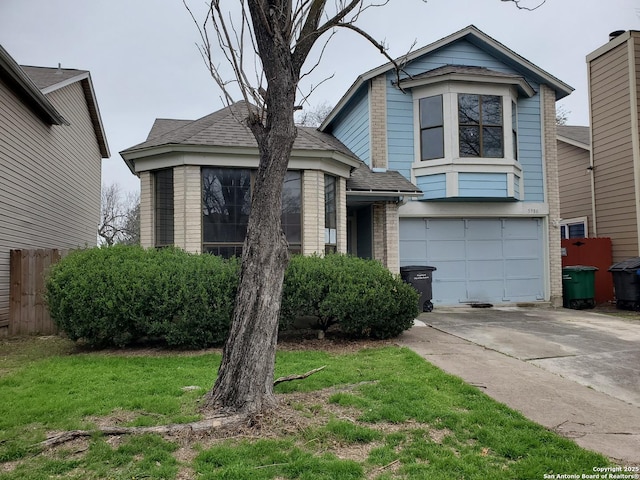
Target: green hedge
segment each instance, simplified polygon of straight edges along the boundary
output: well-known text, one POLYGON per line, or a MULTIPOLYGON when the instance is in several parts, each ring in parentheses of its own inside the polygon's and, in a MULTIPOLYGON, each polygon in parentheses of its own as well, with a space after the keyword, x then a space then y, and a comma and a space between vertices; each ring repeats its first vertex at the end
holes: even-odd
POLYGON ((282 316, 281 325, 288 326, 299 316, 309 316, 316 319, 319 327, 324 330, 337 323, 342 331, 359 338, 366 337, 382 339, 396 336, 413 325, 413 321, 418 314, 418 294, 413 288, 376 261, 341 255, 329 255, 323 258, 316 256, 299 256, 292 258, 285 279, 282 304, 282 316))
POLYGON ((210 255, 192 255, 177 249, 146 250, 139 247, 114 246, 77 251, 67 256, 52 269, 47 282, 47 300, 53 321, 73 340, 83 339, 92 346, 124 346, 148 338, 164 339, 168 345, 196 348, 219 344, 224 341, 228 333, 237 283, 237 262, 229 261, 210 255))
MULTIPOLYGON (((200 255, 189 254, 177 249, 146 250, 139 247, 115 246, 74 251, 51 269, 47 282, 47 300, 53 321, 73 340, 82 339, 92 346, 124 346, 148 339, 159 339, 171 346, 198 348, 222 344, 228 335, 238 280, 239 261, 222 259, 208 254, 200 255)), ((323 330, 338 322, 341 330, 355 337, 390 338, 411 327, 417 312, 417 293, 379 263, 341 255, 330 255, 324 258, 296 256, 292 258, 285 277, 280 324, 281 329, 289 328, 297 317, 314 317, 323 330)))

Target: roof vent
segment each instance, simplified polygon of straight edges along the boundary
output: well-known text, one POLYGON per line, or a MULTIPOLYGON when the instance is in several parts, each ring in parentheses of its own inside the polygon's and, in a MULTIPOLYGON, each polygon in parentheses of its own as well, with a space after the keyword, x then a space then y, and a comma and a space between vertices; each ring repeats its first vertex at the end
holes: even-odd
POLYGON ((371 170, 375 173, 384 173, 388 170, 386 168, 380 167, 375 167, 371 170))
POLYGON ((611 41, 618 37, 619 36, 625 33, 625 30, 618 30, 611 32, 609 35, 609 41, 611 41))

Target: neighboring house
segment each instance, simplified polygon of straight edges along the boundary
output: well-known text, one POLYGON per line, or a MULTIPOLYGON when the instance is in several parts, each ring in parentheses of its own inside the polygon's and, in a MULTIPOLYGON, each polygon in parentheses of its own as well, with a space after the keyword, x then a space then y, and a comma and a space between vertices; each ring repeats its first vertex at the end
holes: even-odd
MULTIPOLYGON (((379 260, 395 273, 404 265, 435 265, 433 299, 436 306, 476 302, 509 303, 543 301, 560 304, 562 296, 559 233, 560 216, 557 177, 555 102, 573 89, 472 26, 409 54, 399 83, 391 63, 360 75, 319 129, 300 128, 289 165, 290 174, 285 185, 285 205, 294 205, 283 213, 283 224, 292 250, 307 254, 337 251, 379 260)), ((121 152, 130 169, 141 177, 141 237, 145 247, 174 244, 193 252, 208 251, 229 256, 240 252, 248 212, 252 172, 258 163, 257 148, 250 131, 238 121, 246 105, 239 103, 196 121, 157 120, 145 142, 121 152)))
POLYGON ((19 66, 11 56, 0 45, 0 327, 7 326, 9 317, 10 249, 58 248, 62 249, 95 244, 100 213, 101 187, 101 159, 109 157, 108 146, 89 72, 81 70, 19 66))
POLYGON ((619 31, 612 33, 607 43, 587 56, 589 87, 590 127, 561 127, 558 131, 562 219, 568 228, 565 236, 611 237, 614 263, 640 254, 640 31, 619 31))
POLYGON ((592 171, 590 165, 591 144, 590 137, 590 128, 583 126, 567 126, 559 125, 557 129, 558 167, 561 214, 561 239, 589 237, 589 233, 593 231, 592 190, 592 171))

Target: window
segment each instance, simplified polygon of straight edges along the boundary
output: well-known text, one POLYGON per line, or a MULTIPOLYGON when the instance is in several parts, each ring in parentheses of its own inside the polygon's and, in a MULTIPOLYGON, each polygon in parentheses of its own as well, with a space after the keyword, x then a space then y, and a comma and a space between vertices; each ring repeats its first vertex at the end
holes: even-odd
POLYGON ((301 253, 302 229, 302 192, 301 171, 287 171, 282 194, 282 227, 289 245, 290 253, 301 253))
POLYGON ((504 157, 503 146, 503 116, 502 97, 495 95, 461 94, 458 97, 459 145, 460 157, 479 157, 500 158, 504 157))
POLYGON ((560 226, 562 239, 577 238, 585 238, 588 236, 587 225, 587 221, 586 217, 581 217, 562 221, 560 226))
MULTIPOLYGON (((251 204, 252 170, 228 168, 202 168, 203 232, 203 251, 226 257, 240 256, 246 234, 251 204)), ((282 196, 283 203, 282 226, 290 246, 291 252, 299 252, 301 248, 301 172, 289 171, 286 175, 282 196)))
POLYGON ((173 169, 165 169, 154 172, 154 180, 155 234, 155 247, 161 247, 168 246, 174 244, 174 204, 173 169))
POLYGON ((336 187, 336 177, 329 175, 324 175, 325 195, 325 253, 337 252, 337 210, 336 187))
POLYGON ((420 99, 420 123, 421 145, 421 160, 428 160, 444 157, 444 136, 443 113, 443 98, 441 94, 420 99))

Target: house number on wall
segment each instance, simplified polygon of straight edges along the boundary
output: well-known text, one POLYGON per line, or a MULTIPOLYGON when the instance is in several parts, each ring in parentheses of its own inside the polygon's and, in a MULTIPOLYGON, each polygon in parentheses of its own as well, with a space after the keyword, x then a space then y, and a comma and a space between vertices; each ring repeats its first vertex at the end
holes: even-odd
POLYGON ((527 211, 528 214, 537 214, 539 213, 539 209, 535 208, 528 208, 527 211))

